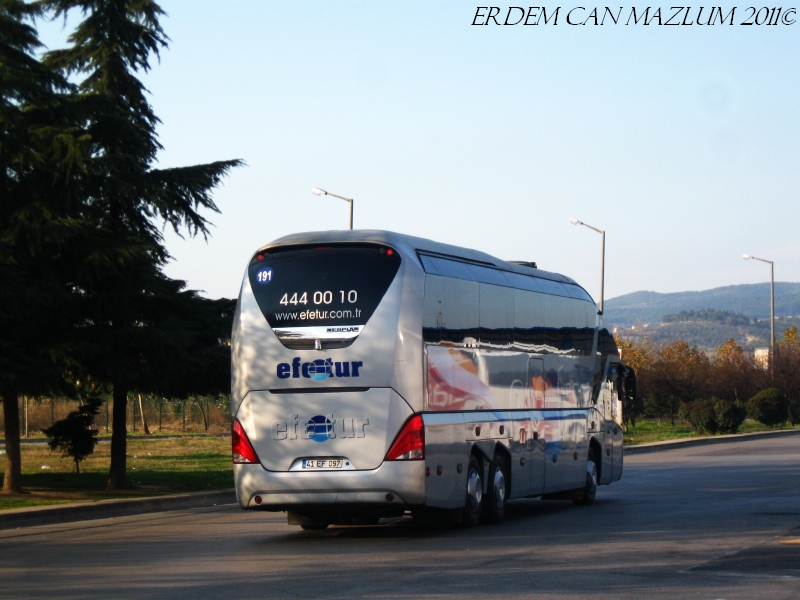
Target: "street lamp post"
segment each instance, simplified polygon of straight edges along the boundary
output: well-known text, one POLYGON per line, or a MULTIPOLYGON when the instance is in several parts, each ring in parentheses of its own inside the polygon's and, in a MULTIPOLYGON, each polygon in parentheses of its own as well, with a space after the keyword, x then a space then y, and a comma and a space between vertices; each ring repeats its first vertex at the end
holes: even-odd
POLYGON ((744 254, 743 259, 748 260, 752 259, 770 264, 771 280, 770 294, 771 300, 771 311, 770 313, 771 317, 770 348, 770 352, 768 362, 768 367, 772 372, 775 349, 775 336, 774 293, 774 262, 772 261, 750 255, 744 254))
POLYGON ((312 188, 312 192, 314 195, 323 196, 327 195, 346 201, 350 204, 349 229, 352 230, 353 228, 353 199, 337 195, 318 188, 312 188))
POLYGON ((600 276, 601 280, 600 285, 600 297, 599 314, 603 314, 604 308, 604 272, 605 250, 605 231, 587 224, 575 218, 571 218, 570 221, 573 225, 583 225, 601 234, 602 238, 601 259, 601 272, 600 276))

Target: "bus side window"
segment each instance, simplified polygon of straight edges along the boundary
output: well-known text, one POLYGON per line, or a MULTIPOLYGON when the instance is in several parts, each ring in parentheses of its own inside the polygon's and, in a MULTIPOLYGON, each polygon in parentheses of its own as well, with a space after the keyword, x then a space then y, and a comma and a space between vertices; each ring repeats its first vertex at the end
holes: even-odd
POLYGON ((561 351, 565 349, 565 346, 571 342, 568 338, 568 332, 567 328, 571 325, 572 318, 570 309, 565 298, 551 295, 544 295, 546 312, 547 343, 554 351, 561 351))
POLYGON ((479 336, 479 286, 478 282, 449 278, 443 278, 442 285, 442 317, 441 342, 448 342, 459 345, 466 344, 473 345, 479 336))
POLYGON ((443 326, 443 298, 442 285, 444 278, 437 276, 428 274, 425 278, 424 305, 423 314, 423 338, 425 342, 432 343, 439 343, 441 340, 441 330, 443 326))
POLYGON ((536 346, 541 346, 545 343, 544 339, 545 329, 545 317, 544 294, 522 290, 514 290, 515 329, 514 334, 515 343, 524 350, 530 351, 536 346))
POLYGON ((480 344, 485 347, 504 348, 510 347, 513 343, 514 335, 514 289, 481 283, 480 288, 480 344))
POLYGON ((571 304, 576 327, 573 334, 573 344, 578 353, 583 356, 592 356, 592 347, 594 339, 594 319, 596 311, 594 305, 583 301, 572 301, 571 304))

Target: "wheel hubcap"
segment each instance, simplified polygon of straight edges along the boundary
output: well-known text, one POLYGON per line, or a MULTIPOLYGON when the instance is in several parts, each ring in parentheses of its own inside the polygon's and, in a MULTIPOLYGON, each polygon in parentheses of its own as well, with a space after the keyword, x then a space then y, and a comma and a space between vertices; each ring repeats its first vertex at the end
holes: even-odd
POLYGON ((502 510, 504 504, 505 490, 505 481, 502 468, 498 468, 495 470, 493 483, 494 487, 494 491, 495 503, 498 510, 502 510))
POLYGON ((469 474, 468 481, 468 486, 467 493, 470 504, 470 508, 474 510, 479 506, 482 500, 482 484, 480 476, 476 469, 472 469, 469 474))

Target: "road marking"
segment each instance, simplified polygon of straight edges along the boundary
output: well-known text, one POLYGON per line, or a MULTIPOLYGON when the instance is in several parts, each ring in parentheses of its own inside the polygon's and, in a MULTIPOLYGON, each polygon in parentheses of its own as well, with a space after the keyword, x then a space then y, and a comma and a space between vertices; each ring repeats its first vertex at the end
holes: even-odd
POLYGON ((692 569, 678 571, 679 574, 702 575, 707 576, 732 577, 750 579, 777 579, 781 580, 790 579, 796 579, 796 577, 789 575, 752 574, 732 572, 706 570, 700 571, 692 569))

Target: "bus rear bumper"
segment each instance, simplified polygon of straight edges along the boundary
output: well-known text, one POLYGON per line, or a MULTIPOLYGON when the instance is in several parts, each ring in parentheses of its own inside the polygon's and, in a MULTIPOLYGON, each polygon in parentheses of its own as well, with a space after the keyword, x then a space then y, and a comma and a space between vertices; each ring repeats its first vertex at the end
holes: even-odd
POLYGON ((398 507, 425 504, 425 462, 420 460, 383 462, 378 469, 367 471, 275 472, 266 470, 259 464, 234 464, 234 478, 238 503, 242 509, 268 510, 290 510, 294 507, 311 506, 352 506, 362 504, 372 506, 398 507))

